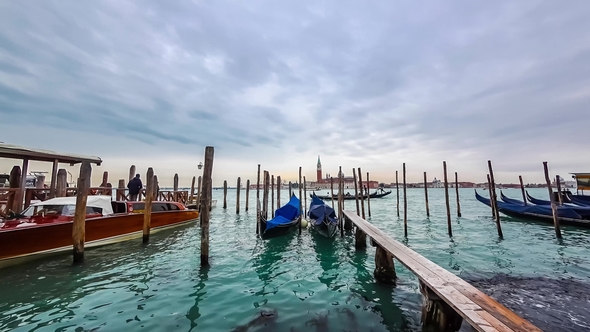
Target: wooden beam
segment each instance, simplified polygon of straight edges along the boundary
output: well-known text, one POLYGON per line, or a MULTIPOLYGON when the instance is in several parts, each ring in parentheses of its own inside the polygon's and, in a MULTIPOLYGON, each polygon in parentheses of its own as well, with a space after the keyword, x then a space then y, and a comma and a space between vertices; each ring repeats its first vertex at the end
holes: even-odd
POLYGON ((495 188, 495 182, 494 177, 491 160, 488 160, 488 164, 490 179, 491 184, 490 193, 491 197, 493 197, 493 201, 495 214, 495 219, 498 231, 499 238, 503 238, 503 233, 501 227, 500 221, 500 217, 497 204, 497 196, 495 188))
POLYGON ((86 210, 88 190, 90 186, 91 173, 92 169, 89 161, 83 161, 80 167, 80 172, 77 184, 77 189, 75 213, 72 225, 73 255, 73 263, 76 264, 83 262, 84 258, 85 227, 86 210))
POLYGON ((153 167, 149 167, 147 171, 146 178, 146 194, 144 206, 144 210, 143 215, 144 213, 143 228, 143 243, 147 243, 149 240, 151 226, 151 222, 152 204, 154 193, 153 195, 154 189, 154 172, 152 168, 153 167))
POLYGON ((398 219, 400 217, 399 208, 399 187, 398 176, 398 172, 396 169, 396 191, 397 209, 397 215, 398 219))
POLYGON ((556 236, 558 238, 562 238, 559 221, 557 208, 555 200, 551 186, 551 183, 549 174, 548 169, 547 162, 543 162, 544 172, 550 199, 552 211, 556 236))
POLYGON ((16 214, 22 212, 23 208, 23 204, 26 188, 26 178, 28 173, 29 159, 24 158, 23 161, 21 177, 21 181, 19 186, 20 190, 18 191, 18 195, 16 199, 16 204, 14 204, 16 214))
POLYGON ((201 216, 201 266, 209 266, 209 224, 212 187, 212 174, 214 154, 214 147, 208 145, 205 150, 205 159, 203 175, 203 189, 202 200, 203 208, 199 213, 201 216))
POLYGON ((281 181, 281 176, 277 176, 277 204, 276 202, 277 209, 281 207, 280 203, 281 203, 280 197, 282 180, 281 181))
MULTIPOLYGON (((331 194, 331 201, 332 209, 334 209, 334 190, 333 192, 334 188, 333 177, 330 177, 331 194)), ((358 207, 358 202, 357 205, 358 207)))
POLYGON ((66 197, 67 191, 67 171, 64 169, 59 169, 57 176, 56 195, 56 197, 66 197))
MULTIPOLYGON (((22 175, 20 166, 14 165, 10 173, 9 180, 9 188, 14 189, 19 188, 21 181, 21 177, 22 175)), ((15 212, 20 204, 18 200, 19 196, 18 191, 9 194, 6 207, 6 212, 12 211, 15 212)))
POLYGON ((196 176, 193 176, 191 183, 191 189, 189 197, 189 202, 191 202, 192 203, 194 199, 194 195, 196 179, 196 176))
POLYGON ((59 165, 59 161, 60 160, 56 159, 53 161, 51 177, 50 191, 49 198, 52 198, 56 197, 57 178, 57 174, 59 165))
MULTIPOLYGON (((353 174, 353 178, 355 193, 356 212, 358 216, 361 216, 360 211, 360 207, 359 198, 360 200, 358 189, 358 182, 355 168, 352 168, 353 174)), ((352 225, 350 226, 351 228, 349 229, 352 229, 352 225)))

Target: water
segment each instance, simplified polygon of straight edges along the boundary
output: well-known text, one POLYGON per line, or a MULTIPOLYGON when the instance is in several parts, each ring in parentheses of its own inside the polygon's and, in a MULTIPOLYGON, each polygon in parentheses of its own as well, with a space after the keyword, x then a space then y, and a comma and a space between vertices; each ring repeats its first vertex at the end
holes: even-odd
MULTIPOLYGON (((250 212, 244 213, 245 193, 241 194, 241 215, 235 215, 235 189, 228 192, 228 210, 223 210, 223 190, 214 190, 213 194, 218 203, 212 214, 210 233, 211 268, 203 269, 199 267, 200 229, 194 224, 153 234, 148 245, 142 245, 140 239, 87 250, 85 265, 72 268, 70 255, 64 254, 0 270, 0 330, 29 331, 126 331, 147 330, 212 331, 420 331, 420 312, 422 297, 419 291, 417 278, 399 263, 395 264, 399 280, 397 288, 376 284, 372 276, 375 250, 355 251, 352 235, 330 239, 320 238, 306 230, 302 234, 263 241, 255 237, 255 192, 250 192, 250 212)), ((408 240, 403 239, 403 219, 396 217, 395 189, 393 195, 371 201, 372 222, 391 236, 450 271, 472 282, 545 330, 564 330, 579 331, 587 329, 588 307, 590 291, 586 291, 590 282, 589 231, 563 226, 563 240, 556 240, 552 225, 535 222, 524 222, 502 217, 504 239, 499 241, 489 208, 475 200, 472 189, 460 189, 463 218, 457 218, 454 191, 451 195, 453 238, 448 237, 443 189, 429 189, 431 218, 425 218, 423 189, 408 189, 408 240), (557 302, 563 304, 550 320, 535 314, 542 308, 555 307, 557 302), (574 300, 563 295, 577 284, 577 311, 568 310, 568 304, 574 300)), ((547 196, 544 189, 530 189, 530 194, 541 198, 547 196)), ((520 198, 520 190, 504 190, 512 198, 520 198)), ((348 208, 354 208, 354 201, 346 201, 348 208)), ((286 201, 287 191, 282 191, 282 198, 286 201)))

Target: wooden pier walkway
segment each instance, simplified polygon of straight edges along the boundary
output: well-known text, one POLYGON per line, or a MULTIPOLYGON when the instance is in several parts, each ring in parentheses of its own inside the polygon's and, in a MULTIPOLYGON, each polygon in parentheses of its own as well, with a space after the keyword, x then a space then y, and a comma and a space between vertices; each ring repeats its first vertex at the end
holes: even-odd
MULTIPOLYGON (((444 301, 446 308, 451 309, 454 313, 445 312, 439 308, 439 313, 430 316, 438 317, 438 322, 434 325, 448 325, 444 330, 454 330, 447 327, 454 318, 440 316, 452 316, 458 314, 462 318, 456 317, 461 325, 461 318, 466 320, 476 331, 541 331, 540 329, 462 279, 434 263, 397 241, 388 236, 372 224, 358 216, 354 211, 343 211, 344 217, 351 221, 357 228, 372 239, 374 245, 384 250, 394 257, 411 271, 419 278, 421 291, 427 298, 428 302, 444 301)), ((428 305, 422 310, 432 310, 433 305, 428 305)), ((423 311, 422 319, 429 314, 423 311)))

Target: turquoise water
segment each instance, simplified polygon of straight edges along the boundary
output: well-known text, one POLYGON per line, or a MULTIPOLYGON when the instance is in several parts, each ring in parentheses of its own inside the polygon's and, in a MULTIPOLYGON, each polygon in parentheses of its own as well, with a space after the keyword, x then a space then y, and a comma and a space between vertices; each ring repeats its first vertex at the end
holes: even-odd
MULTIPOLYGON (((145 247, 140 239, 87 250, 85 265, 72 267, 68 253, 0 270, 0 330, 29 331, 118 331, 155 330, 202 331, 420 331, 420 309, 422 299, 416 278, 396 261, 399 284, 394 287, 377 284, 372 277, 375 249, 355 251, 352 235, 325 240, 306 230, 301 234, 262 241, 255 236, 255 192, 250 191, 250 212, 244 213, 245 195, 242 191, 241 215, 235 215, 235 189, 228 192, 228 210, 223 210, 222 189, 213 191, 218 206, 213 209, 210 232, 211 268, 203 269, 199 267, 200 229, 194 224, 154 234, 145 247), (260 319, 261 325, 247 329, 246 325, 264 311, 275 311, 273 318, 260 319)), ((589 231, 563 226, 563 240, 556 240, 552 225, 502 217, 504 239, 499 241, 489 208, 475 200, 472 189, 460 189, 462 217, 456 218, 454 190, 451 194, 453 238, 448 237, 443 189, 430 189, 431 218, 426 218, 422 189, 408 189, 408 238, 403 240, 403 219, 396 217, 395 192, 387 198, 371 200, 372 217, 368 219, 391 236, 450 271, 464 277, 490 277, 497 274, 532 277, 542 276, 554 279, 570 278, 587 282, 590 275, 589 231)), ((530 189, 529 193, 540 198, 547 196, 543 189, 530 189)), ((520 198, 518 190, 504 190, 509 197, 520 198)), ((354 208, 354 201, 346 201, 348 209, 354 208)))

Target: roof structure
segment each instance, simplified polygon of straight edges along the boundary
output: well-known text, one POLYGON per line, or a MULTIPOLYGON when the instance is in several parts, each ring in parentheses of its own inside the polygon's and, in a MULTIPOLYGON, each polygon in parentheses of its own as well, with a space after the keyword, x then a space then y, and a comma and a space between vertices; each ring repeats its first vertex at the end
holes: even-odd
POLYGON ((89 156, 73 154, 67 154, 46 150, 29 148, 25 147, 1 143, 0 144, 0 158, 22 159, 27 159, 31 161, 38 161, 53 162, 57 160, 60 163, 68 163, 72 165, 86 161, 99 165, 103 162, 100 157, 94 156, 89 156))

